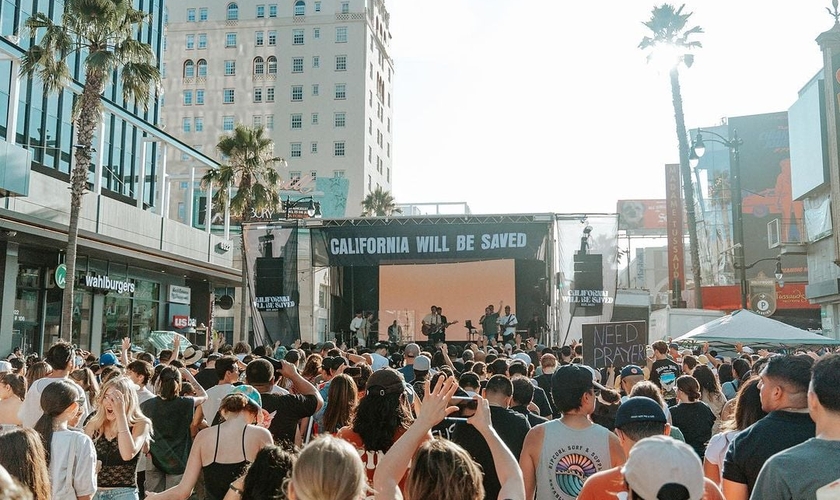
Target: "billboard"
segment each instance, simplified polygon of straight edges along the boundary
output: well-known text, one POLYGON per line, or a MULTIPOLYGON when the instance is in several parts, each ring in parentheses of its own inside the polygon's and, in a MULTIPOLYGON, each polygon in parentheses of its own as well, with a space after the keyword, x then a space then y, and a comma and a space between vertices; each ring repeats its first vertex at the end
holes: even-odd
POLYGON ((667 201, 663 199, 655 200, 619 200, 617 203, 617 212, 619 216, 618 223, 618 229, 626 231, 628 235, 664 235, 667 230, 667 201))

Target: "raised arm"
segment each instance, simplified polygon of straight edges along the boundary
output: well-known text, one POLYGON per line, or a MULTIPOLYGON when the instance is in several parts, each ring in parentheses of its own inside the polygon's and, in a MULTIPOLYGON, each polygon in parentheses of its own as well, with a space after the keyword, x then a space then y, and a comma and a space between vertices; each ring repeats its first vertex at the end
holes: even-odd
POLYGON ((203 403, 207 400, 207 394, 201 385, 193 376, 189 370, 185 368, 180 369, 182 376, 182 378, 190 382, 194 388, 196 392, 196 396, 193 396, 194 406, 197 407, 203 403))
POLYGON ((385 499, 389 500, 402 498, 398 485, 418 447, 429 435, 430 429, 448 415, 457 410, 457 407, 447 405, 459 386, 453 377, 449 377, 430 391, 429 386, 429 380, 425 381, 425 394, 417 418, 402 437, 398 439, 377 465, 373 483, 376 494, 375 498, 379 500, 385 499))
POLYGON ((288 379, 292 381, 295 394, 306 395, 314 395, 317 399, 317 404, 316 411, 322 407, 324 403, 323 399, 316 387, 300 375, 294 365, 288 362, 282 362, 281 374, 288 379))
POLYGON ((481 399, 475 415, 466 421, 479 431, 489 446, 501 488, 497 498, 507 500, 521 500, 525 498, 525 489, 522 471, 515 457, 496 432, 491 423, 489 404, 487 400, 481 399))

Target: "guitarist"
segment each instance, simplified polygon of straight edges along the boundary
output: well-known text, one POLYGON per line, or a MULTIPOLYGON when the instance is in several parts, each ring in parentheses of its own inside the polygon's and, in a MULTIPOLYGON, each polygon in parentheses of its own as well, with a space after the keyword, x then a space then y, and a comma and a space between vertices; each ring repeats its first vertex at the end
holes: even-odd
POLYGON ((429 337, 432 342, 434 334, 435 336, 441 326, 441 318, 438 312, 438 308, 433 304, 430 309, 430 313, 425 316, 422 320, 421 331, 425 336, 429 337))
POLYGON ((440 343, 445 343, 445 338, 446 328, 450 325, 447 321, 447 317, 442 314, 442 307, 436 307, 436 313, 440 319, 440 323, 435 334, 430 336, 430 340, 434 346, 440 343))

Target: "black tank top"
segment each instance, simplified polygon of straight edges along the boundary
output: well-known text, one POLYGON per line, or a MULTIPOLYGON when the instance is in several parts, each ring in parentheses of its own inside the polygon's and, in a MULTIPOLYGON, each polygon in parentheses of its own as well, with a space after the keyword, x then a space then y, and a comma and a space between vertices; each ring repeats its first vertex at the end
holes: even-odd
POLYGON ((111 488, 118 487, 136 487, 136 465, 139 458, 139 451, 134 457, 129 460, 123 460, 119 450, 118 437, 108 441, 103 432, 94 442, 97 458, 102 464, 97 476, 97 482, 99 487, 111 488))
POLYGON ((226 493, 230 485, 246 471, 249 464, 246 457, 245 444, 245 434, 248 427, 243 428, 242 439, 242 448, 243 460, 236 463, 220 463, 216 462, 220 433, 220 425, 218 425, 213 462, 203 467, 206 495, 207 500, 222 500, 226 493))

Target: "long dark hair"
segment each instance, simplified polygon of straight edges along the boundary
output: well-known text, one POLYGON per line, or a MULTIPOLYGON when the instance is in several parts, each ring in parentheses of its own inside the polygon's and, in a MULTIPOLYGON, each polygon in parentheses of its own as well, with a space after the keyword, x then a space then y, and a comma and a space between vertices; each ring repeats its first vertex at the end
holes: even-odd
POLYGON ((48 468, 44 448, 40 437, 34 429, 18 428, 0 435, 0 465, 7 470, 9 474, 30 490, 33 495, 34 500, 49 500, 51 493, 48 468))
POLYGON ((366 450, 388 452, 394 441, 395 433, 399 428, 408 429, 413 420, 409 406, 403 393, 394 393, 382 395, 377 394, 369 394, 362 398, 357 408, 352 428, 361 438, 366 450))
POLYGON ((59 380, 46 386, 41 394, 40 405, 43 410, 43 414, 36 423, 34 428, 41 436, 46 454, 47 463, 49 463, 51 451, 51 442, 56 418, 63 413, 74 403, 76 403, 79 396, 79 392, 74 383, 64 380, 59 380))
POLYGON ((291 473, 296 456, 276 445, 268 445, 258 452, 245 477, 243 489, 242 498, 257 500, 285 500, 284 484, 291 473))
POLYGON ((721 392, 721 389, 717 379, 711 369, 705 365, 698 365, 693 371, 692 375, 700 385, 701 391, 710 393, 711 394, 717 394, 721 392))
POLYGON ((9 385, 14 395, 22 401, 25 399, 26 389, 26 382, 23 376, 12 373, 5 373, 0 376, 0 383, 9 385))
POLYGON ((740 389, 736 397, 734 414, 735 430, 743 430, 762 418, 768 414, 762 409, 760 397, 760 392, 758 386, 760 379, 756 377, 745 382, 740 389))
POLYGON ((327 407, 323 416, 324 427, 323 432, 332 433, 342 427, 351 423, 357 405, 358 395, 358 388, 356 382, 348 375, 342 373, 333 378, 330 382, 327 400, 327 407))

